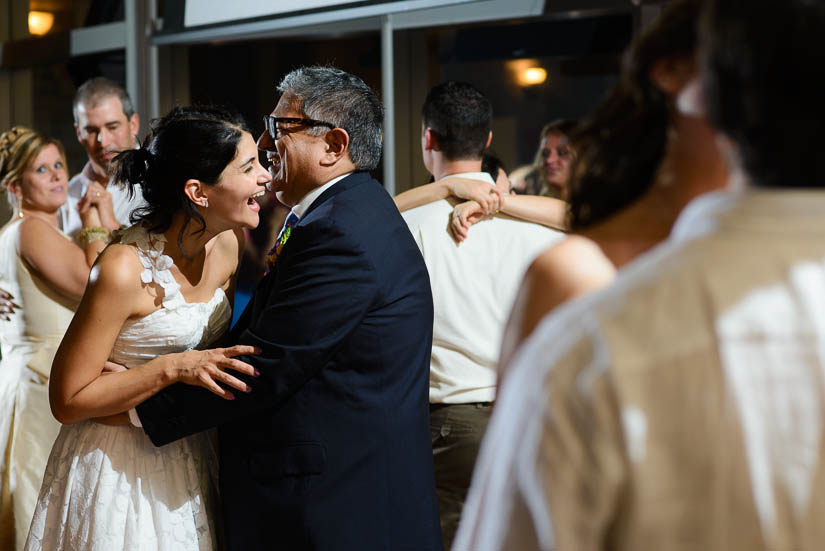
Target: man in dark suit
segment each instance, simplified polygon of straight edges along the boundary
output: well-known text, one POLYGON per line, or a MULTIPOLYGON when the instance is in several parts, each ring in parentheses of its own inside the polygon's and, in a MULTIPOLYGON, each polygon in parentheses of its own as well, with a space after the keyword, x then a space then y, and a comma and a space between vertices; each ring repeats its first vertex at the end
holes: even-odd
POLYGON ((378 165, 382 138, 382 108, 376 95, 357 77, 332 68, 311 67, 294 70, 277 87, 282 95, 257 144, 272 162, 273 185, 281 202, 293 207, 279 247, 272 248, 270 273, 264 277, 234 332, 236 342, 261 347, 262 355, 240 358, 256 367, 261 377, 248 381, 253 390, 230 402, 200 388, 177 384, 137 407, 145 431, 157 446, 213 426, 220 426, 221 490, 230 549, 247 551, 256 549, 433 550, 441 548, 429 434, 428 382, 433 316, 432 297, 424 261, 390 196, 367 172, 378 165))

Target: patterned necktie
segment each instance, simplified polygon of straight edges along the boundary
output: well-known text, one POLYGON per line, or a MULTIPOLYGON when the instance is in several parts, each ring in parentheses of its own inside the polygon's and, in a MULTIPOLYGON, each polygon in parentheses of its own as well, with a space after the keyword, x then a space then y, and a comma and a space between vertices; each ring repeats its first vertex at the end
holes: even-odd
POLYGON ((299 217, 291 210, 280 233, 273 247, 268 251, 266 261, 266 272, 268 273, 274 266, 284 246, 291 234, 292 227, 299 221, 299 217))

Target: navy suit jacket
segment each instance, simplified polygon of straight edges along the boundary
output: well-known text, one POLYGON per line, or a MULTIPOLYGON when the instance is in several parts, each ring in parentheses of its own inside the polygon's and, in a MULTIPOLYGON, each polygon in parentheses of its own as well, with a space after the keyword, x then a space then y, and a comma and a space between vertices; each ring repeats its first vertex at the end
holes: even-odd
POLYGON ((177 383, 137 407, 145 431, 157 446, 211 427, 220 426, 220 486, 229 547, 234 550, 431 550, 442 549, 429 434, 428 387, 433 318, 433 306, 428 274, 420 253, 393 202, 381 185, 364 173, 354 173, 323 192, 294 227, 274 269, 263 278, 234 332, 236 343, 260 346, 261 356, 241 357, 262 373, 258 379, 245 378, 254 389, 248 395, 235 390, 236 400, 228 402, 201 388, 177 383))

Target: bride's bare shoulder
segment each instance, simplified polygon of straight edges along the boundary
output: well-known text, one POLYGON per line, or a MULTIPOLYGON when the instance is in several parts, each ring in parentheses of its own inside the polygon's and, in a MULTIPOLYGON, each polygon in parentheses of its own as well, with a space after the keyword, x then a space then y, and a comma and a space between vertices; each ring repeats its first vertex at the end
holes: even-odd
POLYGON ((126 293, 137 292, 141 290, 141 274, 144 269, 134 245, 117 243, 111 243, 101 253, 91 271, 89 284, 116 293, 126 293))

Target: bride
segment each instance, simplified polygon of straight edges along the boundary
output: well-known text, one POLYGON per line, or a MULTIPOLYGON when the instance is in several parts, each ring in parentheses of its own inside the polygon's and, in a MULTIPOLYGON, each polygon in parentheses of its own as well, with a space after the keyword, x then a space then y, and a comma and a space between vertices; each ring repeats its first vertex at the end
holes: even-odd
POLYGON ((258 351, 248 346, 196 351, 215 341, 226 329, 232 313, 230 304, 243 237, 242 230, 258 225, 258 205, 254 197, 263 194, 270 177, 258 160, 257 146, 240 119, 213 108, 177 108, 154 124, 149 147, 122 153, 117 159, 115 178, 133 188, 140 184, 147 206, 133 214, 135 225, 125 231, 100 256, 90 276, 88 287, 55 357, 49 391, 53 415, 64 424, 51 452, 25 549, 122 550, 213 549, 218 545, 213 513, 216 506, 213 481, 216 464, 207 435, 196 435, 156 449, 141 429, 129 424, 128 410, 165 387, 178 382, 200 386, 230 400, 234 394, 217 383, 245 392, 250 388, 224 370, 229 369, 254 376, 254 368, 232 357, 258 351), (103 369, 108 360, 130 368, 113 372, 103 369))

